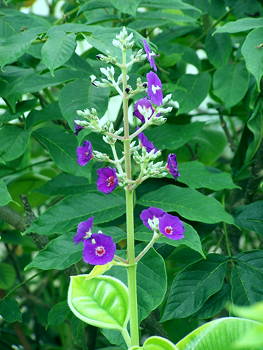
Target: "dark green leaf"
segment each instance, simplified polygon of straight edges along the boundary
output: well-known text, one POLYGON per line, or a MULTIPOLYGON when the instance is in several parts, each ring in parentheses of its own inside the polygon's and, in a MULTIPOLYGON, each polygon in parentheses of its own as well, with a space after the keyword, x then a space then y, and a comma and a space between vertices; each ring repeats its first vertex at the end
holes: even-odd
POLYGON ((219 202, 215 198, 206 196, 193 189, 180 187, 173 185, 166 185, 157 190, 144 195, 138 200, 138 204, 145 206, 150 206, 162 208, 163 210, 173 212, 173 211, 177 212, 182 216, 190 220, 199 221, 207 223, 214 223, 223 221, 233 225, 233 219, 231 215, 227 213, 219 202))
POLYGON ((131 15, 135 15, 136 13, 137 8, 142 0, 132 0, 128 1, 118 0, 110 0, 111 4, 118 10, 123 13, 129 14, 131 15))
POLYGON ((210 297, 219 291, 222 287, 226 272, 227 260, 225 257, 214 254, 209 254, 206 259, 186 267, 183 271, 178 273, 173 282, 162 319, 164 321, 174 318, 184 318, 189 316, 198 311, 210 297))
POLYGON ((4 180, 0 180, 0 206, 4 206, 8 204, 12 199, 9 193, 6 185, 3 181, 4 180))
POLYGON ((6 298, 0 301, 0 314, 3 318, 5 320, 10 323, 17 322, 15 321, 21 322, 22 320, 22 315, 19 309, 19 306, 16 300, 12 298, 6 298))
POLYGON ((208 35, 205 42, 205 47, 209 61, 216 67, 219 67, 227 63, 231 54, 232 48, 232 43, 230 38, 229 35, 225 34, 217 34, 213 36, 212 35, 208 35))
POLYGON ((59 325, 65 321, 70 314, 71 313, 67 303, 67 301, 63 301, 54 305, 51 309, 48 314, 48 326, 55 326, 59 325))
POLYGON ((220 27, 216 29, 215 33, 225 33, 223 32, 230 33, 236 33, 250 30, 255 28, 262 27, 263 27, 263 18, 251 18, 247 17, 249 18, 243 18, 239 19, 236 21, 229 22, 220 27))
POLYGON ((4 263, 0 263, 1 278, 0 281, 0 289, 10 289, 13 285, 15 283, 16 277, 16 273, 12 265, 11 265, 4 263))
POLYGON ((247 230, 251 230, 256 232, 260 234, 263 234, 263 200, 261 200, 247 205, 240 208, 241 209, 237 208, 238 212, 238 214, 235 219, 237 225, 247 230))
POLYGON ((37 125, 44 122, 52 120, 63 120, 59 107, 57 102, 49 104, 42 109, 40 110, 33 109, 29 114, 26 119, 26 126, 29 130, 33 126, 37 125))

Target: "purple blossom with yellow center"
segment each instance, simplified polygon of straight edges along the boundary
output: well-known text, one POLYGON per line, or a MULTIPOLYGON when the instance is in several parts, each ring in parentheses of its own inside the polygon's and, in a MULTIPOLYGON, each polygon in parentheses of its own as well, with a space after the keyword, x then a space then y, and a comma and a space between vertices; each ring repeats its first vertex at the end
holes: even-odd
POLYGON ((157 70, 157 68, 155 63, 154 56, 156 56, 156 54, 152 52, 148 43, 144 38, 143 43, 144 49, 148 60, 150 64, 151 69, 152 67, 156 72, 157 70))
POLYGON ((182 221, 176 216, 171 215, 167 213, 164 214, 164 215, 159 218, 159 231, 168 238, 174 240, 178 240, 184 238, 184 232, 185 230, 182 221))
POLYGON ((84 242, 86 238, 88 238, 91 234, 91 229, 93 225, 94 217, 92 217, 84 221, 79 223, 77 228, 77 232, 73 239, 73 241, 77 244, 81 242, 84 242))
POLYGON ((82 129, 84 129, 84 127, 80 125, 78 125, 78 124, 74 122, 74 134, 77 136, 82 129))
POLYGON ((143 110, 147 110, 147 109, 151 111, 150 117, 153 115, 154 111, 154 110, 150 101, 145 97, 145 98, 140 99, 135 103, 134 108, 134 113, 133 113, 137 118, 141 120, 142 123, 145 123, 145 118, 143 114, 141 113, 143 110))
POLYGON ((162 85, 161 81, 157 75, 153 72, 152 71, 148 73, 147 72, 146 78, 147 76, 147 92, 148 96, 153 103, 159 106, 161 105, 163 100, 162 85))
POLYGON ((77 161, 80 166, 85 166, 93 157, 92 150, 92 146, 91 142, 87 141, 84 141, 82 145, 82 146, 77 147, 77 151, 76 149, 77 155, 77 161))
POLYGON ((84 240, 83 259, 86 263, 93 265, 103 265, 108 263, 113 260, 116 249, 116 245, 113 240, 111 236, 108 236, 102 233, 95 233, 88 239, 84 240))
POLYGON ((98 190, 102 192, 107 194, 111 192, 117 187, 118 183, 117 173, 115 168, 107 167, 103 168, 101 168, 97 170, 98 177, 97 182, 97 186, 98 190))
POLYGON ((146 137, 144 133, 139 133, 138 135, 138 139, 139 139, 142 146, 146 149, 147 153, 150 153, 153 149, 155 154, 158 150, 150 140, 146 137))
POLYGON ((151 222, 154 218, 157 219, 158 219, 167 213, 162 210, 162 209, 154 207, 149 207, 141 212, 140 217, 140 218, 145 226, 151 230, 152 229, 148 222, 151 222))
POLYGON ((178 165, 177 161, 176 156, 175 154, 170 154, 168 155, 167 164, 167 168, 170 173, 175 179, 180 176, 180 174, 178 170, 178 165))

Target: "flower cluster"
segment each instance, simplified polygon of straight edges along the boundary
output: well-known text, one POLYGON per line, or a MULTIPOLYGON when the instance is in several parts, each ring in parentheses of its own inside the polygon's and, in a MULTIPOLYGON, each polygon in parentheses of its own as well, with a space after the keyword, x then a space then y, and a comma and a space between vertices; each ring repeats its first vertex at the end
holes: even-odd
POLYGON ((146 209, 141 212, 140 217, 144 225, 149 229, 160 233, 164 235, 169 239, 178 240, 184 238, 184 232, 185 230, 182 221, 176 216, 171 215, 159 208, 151 207, 146 209))
POLYGON ((113 241, 112 237, 106 235, 102 233, 92 233, 91 231, 93 224, 94 218, 92 217, 80 223, 79 223, 76 234, 73 239, 76 244, 83 242, 84 247, 83 252, 83 260, 87 263, 93 265, 103 265, 113 260, 116 249, 116 245, 113 241))

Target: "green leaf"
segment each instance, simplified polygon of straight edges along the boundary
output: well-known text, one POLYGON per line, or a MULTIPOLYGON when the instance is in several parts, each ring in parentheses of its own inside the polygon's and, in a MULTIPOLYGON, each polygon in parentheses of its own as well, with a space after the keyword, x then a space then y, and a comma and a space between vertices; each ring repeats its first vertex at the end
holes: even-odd
POLYGON ((128 1, 118 0, 110 0, 111 4, 118 10, 123 13, 129 14, 133 16, 137 13, 136 12, 137 8, 142 0, 132 0, 128 1))
POLYGON ((206 72, 195 75, 185 74, 178 80, 177 85, 181 88, 175 91, 174 96, 175 100, 179 102, 179 107, 178 114, 182 114, 187 113, 198 107, 206 97, 208 93, 210 85, 211 79, 210 74, 206 72))
POLYGON ((1 278, 0 281, 0 289, 10 289, 13 285, 15 283, 16 277, 16 273, 12 265, 11 265, 4 263, 0 263, 1 278))
POLYGON ((141 4, 139 5, 142 7, 147 7, 160 9, 167 9, 186 10, 190 10, 195 11, 200 14, 201 12, 199 9, 187 3, 180 0, 162 0, 160 3, 160 0, 142 0, 141 4))
POLYGON ((63 270, 80 261, 82 256, 82 252, 83 248, 81 244, 79 245, 74 244, 73 239, 74 233, 66 233, 49 242, 47 246, 42 250, 33 258, 32 262, 25 267, 25 270, 28 270, 32 268, 36 268, 42 270, 49 270, 54 269, 59 270, 63 270))
POLYGON ((67 133, 61 128, 57 126, 50 127, 46 127, 38 129, 32 134, 38 142, 44 146, 48 150, 51 157, 54 161, 57 167, 61 169, 66 172, 72 173, 77 176, 89 176, 89 172, 86 167, 80 167, 77 161, 76 149, 78 145, 77 138, 71 133, 67 133))
MULTIPOLYGON (((176 350, 223 350, 221 349, 233 350, 237 349, 236 343, 240 338, 240 336, 248 331, 252 330, 256 326, 260 324, 256 322, 249 320, 237 318, 221 318, 210 322, 203 325, 192 332, 176 344, 176 350)), ((255 347, 248 347, 244 350, 255 350, 255 347)))
POLYGON ((4 181, 0 179, 0 206, 4 206, 8 204, 8 203, 13 200, 12 199, 9 193, 6 185, 4 181))
POLYGON ((22 128, 12 125, 8 125, 0 129, 0 138, 1 142, 0 147, 0 162, 7 162, 19 158, 25 151, 27 147, 30 135, 29 131, 23 130, 22 128))
POLYGON ((212 35, 208 35, 205 42, 205 47, 209 61, 217 68, 228 63, 229 58, 231 54, 232 48, 232 43, 230 38, 229 35, 225 34, 217 34, 213 36, 212 35))
POLYGON ((176 348, 174 344, 167 339, 157 336, 153 336, 148 338, 147 338, 143 345, 144 346, 140 349, 147 350, 176 350, 176 348))
POLYGON ((235 347, 236 349, 245 350, 249 348, 250 349, 255 350, 253 349, 261 350, 263 345, 263 340, 262 336, 263 332, 263 325, 262 323, 255 326, 255 327, 243 334, 242 335, 239 340, 235 343, 235 347))
POLYGON ((8 297, 9 298, 4 298, 4 299, 0 301, 0 314, 3 318, 5 320, 10 323, 17 322, 15 321, 21 322, 22 320, 22 315, 19 309, 19 306, 16 300, 12 298, 8 297))
POLYGON ((56 68, 61 66, 68 61, 73 54, 75 50, 76 46, 75 35, 73 34, 67 34, 62 31, 57 31, 54 35, 51 34, 48 39, 44 44, 41 51, 42 57, 42 62, 48 67, 52 74, 56 68))
POLYGON ((237 316, 249 319, 261 322, 263 322, 263 302, 259 302, 250 306, 245 307, 233 305, 230 307, 230 311, 237 316))
POLYGON ((254 251, 246 252, 238 254, 235 258, 235 264, 232 269, 231 276, 232 300, 234 304, 243 305, 249 305, 262 300, 263 273, 263 251, 257 250, 254 251))
POLYGON ((263 200, 261 200, 247 205, 240 208, 237 208, 239 214, 235 217, 235 221, 238 226, 248 230, 251 230, 256 232, 260 234, 263 234, 263 200))
POLYGON ((230 33, 236 33, 246 31, 248 31, 255 28, 262 27, 263 27, 263 18, 253 18, 249 17, 247 18, 243 18, 239 19, 236 21, 229 22, 220 27, 216 29, 215 33, 225 33, 223 32, 230 33))
POLYGON ((178 181, 183 183, 194 189, 203 188, 207 188, 215 191, 219 191, 225 189, 231 189, 238 188, 238 186, 234 184, 230 174, 221 171, 216 168, 211 167, 207 167, 203 164, 197 161, 189 161, 191 162, 179 163, 179 169, 180 175, 177 180, 178 181))
POLYGON ((46 30, 41 27, 37 28, 31 28, 9 37, 4 39, 0 39, 0 65, 1 69, 6 65, 14 62, 27 51, 31 44, 31 43, 39 33, 40 33, 46 30))
POLYGON ((79 79, 66 85, 61 91, 59 97, 59 105, 62 113, 64 117, 68 122, 72 129, 74 129, 74 119, 81 119, 76 113, 77 110, 82 110, 86 108, 94 108, 97 110, 99 118, 100 116, 101 118, 106 111, 108 104, 109 93, 109 89, 103 88, 104 89, 99 89, 91 84, 90 80, 79 79))
POLYGON ((29 114, 26 119, 26 128, 29 129, 33 127, 34 126, 47 121, 54 120, 63 120, 59 107, 57 102, 49 104, 40 110, 33 109, 29 114))
POLYGON ((216 96, 220 98, 227 108, 229 108, 235 105, 242 100, 246 93, 248 88, 249 79, 249 75, 243 63, 235 63, 233 64, 228 64, 219 68, 215 73, 213 79, 213 91, 216 96))
POLYGON ((190 220, 208 223, 226 222, 233 225, 233 219, 231 215, 227 213, 219 202, 215 198, 206 196, 193 189, 180 187, 173 185, 166 185, 157 190, 151 192, 144 195, 138 200, 138 205, 158 207, 166 211, 173 211, 177 212, 182 216, 190 220))
POLYGON ((68 306, 67 301, 63 301, 54 305, 51 309, 48 314, 48 326, 56 326, 61 324, 67 319, 70 314, 70 310, 68 306))
POLYGON ((125 213, 125 203, 123 198, 114 194, 107 195, 99 193, 88 193, 84 194, 79 194, 68 197, 54 205, 32 223, 32 224, 24 233, 36 232, 45 235, 50 235, 56 233, 62 233, 67 232, 78 225, 82 221, 87 220, 88 217, 93 216, 95 217, 95 224, 98 224, 111 221, 119 217, 125 213))
POLYGON ((103 328, 116 329, 122 331, 127 325, 129 315, 128 302, 128 294, 127 287, 121 282, 119 280, 109 276, 102 276, 87 280, 85 275, 80 275, 76 276, 71 276, 71 278, 68 295, 68 304, 72 312, 81 320, 96 327, 103 328))
POLYGON ((206 259, 188 266, 182 271, 177 274, 172 284, 162 319, 164 321, 174 318, 184 318, 193 314, 199 310, 208 299, 210 297, 222 288, 226 272, 227 263, 227 259, 221 255, 209 254, 206 259))
POLYGON ((196 122, 192 123, 183 125, 167 124, 154 128, 150 129, 151 130, 145 132, 146 136, 155 144, 158 149, 163 149, 174 150, 182 146, 192 139, 194 136, 199 134, 205 124, 201 122, 196 122))
POLYGON ((260 80, 263 74, 263 51, 261 47, 258 46, 262 44, 263 30, 263 28, 257 28, 250 32, 247 36, 242 46, 241 51, 245 59, 247 69, 255 78, 257 83, 258 89, 259 91, 260 87, 260 80))
MULTIPOLYGON (((178 247, 182 245, 186 246, 196 251, 205 257, 202 248, 201 242, 198 234, 194 228, 188 224, 184 222, 185 231, 184 235, 186 236, 182 239, 178 240, 173 240, 168 238, 164 236, 162 236, 158 239, 158 243, 163 243, 174 246, 174 247, 178 247)), ((141 241, 149 242, 151 240, 152 236, 152 232, 150 231, 143 231, 139 231, 135 233, 135 239, 141 241)))
MULTIPOLYGON (((165 295, 167 286, 165 264, 163 259, 154 249, 150 249, 150 251, 138 262, 137 267, 137 279, 138 299, 138 303, 139 319, 142 320, 146 318, 149 314, 161 304, 165 295)), ((119 279, 127 285, 127 274, 125 270, 118 267, 112 267, 112 269, 106 273, 119 279)), ((144 245, 136 245, 136 255, 143 249, 144 245)))

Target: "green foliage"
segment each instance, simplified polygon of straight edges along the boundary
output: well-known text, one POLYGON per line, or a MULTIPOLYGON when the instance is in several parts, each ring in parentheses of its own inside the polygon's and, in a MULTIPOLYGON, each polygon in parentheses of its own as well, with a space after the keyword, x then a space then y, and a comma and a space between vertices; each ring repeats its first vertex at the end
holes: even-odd
POLYGON ((12 199, 9 193, 6 185, 3 181, 4 180, 0 180, 0 205, 3 206, 9 203, 12 199))

